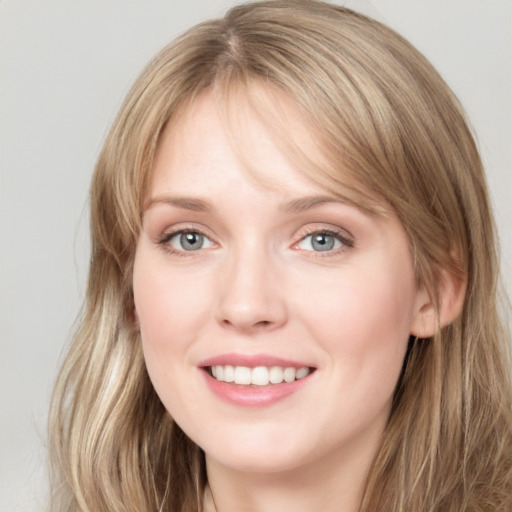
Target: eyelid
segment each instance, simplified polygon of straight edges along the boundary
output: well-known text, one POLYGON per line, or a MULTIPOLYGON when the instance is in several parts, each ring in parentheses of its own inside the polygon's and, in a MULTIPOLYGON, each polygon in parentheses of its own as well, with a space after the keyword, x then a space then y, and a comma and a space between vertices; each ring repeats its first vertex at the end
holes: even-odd
POLYGON ((299 240, 292 245, 292 249, 293 249, 307 253, 311 253, 316 257, 323 257, 336 255, 348 249, 353 248, 355 244, 355 240, 353 236, 345 230, 340 228, 330 226, 328 227, 320 225, 313 226, 306 226, 303 230, 299 230, 298 236, 299 240), (306 239, 306 238, 316 234, 325 234, 336 238, 341 243, 341 247, 335 249, 323 251, 318 251, 303 249, 298 245, 306 239))
MULTIPOLYGON (((336 255, 355 246, 355 239, 347 230, 334 226, 320 223, 306 226, 297 231, 296 238, 298 240, 291 245, 292 249, 303 252, 315 257, 324 257, 336 255), (325 234, 334 237, 341 243, 341 247, 336 248, 324 251, 316 251, 302 248, 298 246, 305 238, 317 234, 325 234)), ((156 238, 155 243, 160 246, 167 252, 181 256, 187 256, 189 257, 208 249, 214 248, 219 245, 215 240, 213 236, 209 234, 209 230, 197 225, 184 223, 169 227, 163 230, 156 238), (189 251, 172 246, 170 242, 173 238, 184 233, 198 233, 207 239, 212 244, 208 247, 189 251)))
POLYGON ((167 252, 175 255, 184 256, 192 256, 198 253, 216 246, 218 245, 210 234, 207 233, 208 230, 192 225, 178 225, 166 229, 161 232, 156 239, 155 242, 167 252), (186 233, 196 233, 202 236, 210 242, 210 246, 208 247, 189 251, 177 248, 170 243, 172 239, 177 236, 186 233))
POLYGON ((198 250, 210 248, 213 244, 209 237, 197 231, 188 231, 180 231, 174 234, 169 237, 167 237, 168 241, 172 248, 180 251, 191 252, 200 251, 198 250), (177 245, 182 245, 183 239, 183 235, 191 234, 198 237, 201 241, 203 245, 196 249, 187 250, 186 248, 181 248, 177 245), (205 241, 207 246, 204 246, 205 241))

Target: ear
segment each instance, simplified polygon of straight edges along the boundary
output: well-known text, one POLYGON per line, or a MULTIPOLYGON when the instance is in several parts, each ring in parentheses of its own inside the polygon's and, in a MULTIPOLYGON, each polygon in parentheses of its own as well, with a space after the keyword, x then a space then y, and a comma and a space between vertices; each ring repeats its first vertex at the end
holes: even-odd
POLYGON ((438 290, 439 310, 437 313, 434 299, 425 288, 418 289, 415 313, 411 326, 411 334, 419 338, 427 338, 433 336, 443 327, 454 322, 461 312, 463 307, 466 289, 466 280, 445 269, 441 273, 440 285, 438 290))

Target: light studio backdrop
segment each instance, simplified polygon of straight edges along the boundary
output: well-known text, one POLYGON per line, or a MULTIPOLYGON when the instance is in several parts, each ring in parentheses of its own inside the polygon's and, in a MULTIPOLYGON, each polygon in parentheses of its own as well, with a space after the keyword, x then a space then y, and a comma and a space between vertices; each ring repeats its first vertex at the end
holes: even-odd
MULTIPOLYGON (((220 15, 234 3, 229 0, 51 0, 0 0, 0 280, 1 304, 0 377, 0 512, 35 512, 43 509, 46 490, 45 432, 48 402, 60 355, 69 339, 84 293, 88 256, 88 226, 87 203, 89 182, 100 145, 129 86, 151 56, 184 29, 204 19, 220 15)), ((384 21, 411 41, 431 60, 464 104, 473 124, 485 163, 502 242, 505 282, 510 293, 512 282, 512 0, 349 0, 339 2, 384 21)))

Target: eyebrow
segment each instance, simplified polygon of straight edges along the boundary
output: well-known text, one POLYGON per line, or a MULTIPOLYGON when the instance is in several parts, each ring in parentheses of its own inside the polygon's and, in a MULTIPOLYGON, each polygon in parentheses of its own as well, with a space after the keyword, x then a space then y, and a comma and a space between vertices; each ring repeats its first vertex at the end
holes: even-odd
POLYGON ((182 196, 178 197, 168 196, 164 196, 160 197, 156 197, 151 199, 144 204, 144 210, 146 210, 157 204, 165 204, 178 207, 189 211, 208 212, 213 209, 212 205, 207 201, 198 198, 182 196))
POLYGON ((283 204, 280 209, 287 213, 300 213, 328 203, 346 204, 347 205, 354 206, 354 202, 347 199, 329 196, 318 195, 316 196, 310 196, 294 199, 283 204))
MULTIPOLYGON (((357 208, 367 214, 378 214, 378 211, 361 205, 350 199, 342 196, 314 195, 293 199, 280 205, 280 210, 288 214, 292 214, 301 213, 325 204, 341 204, 357 208)), ((144 206, 144 211, 158 204, 174 206, 185 210, 199 212, 211 212, 214 208, 212 204, 206 200, 194 197, 182 196, 158 196, 147 201, 144 206)))
POLYGON ((378 216, 383 214, 383 210, 377 207, 373 207, 368 204, 361 204, 347 197, 339 195, 335 196, 323 195, 315 195, 294 199, 285 203, 281 207, 282 210, 287 213, 300 213, 325 204, 339 204, 349 206, 355 208, 368 215, 378 216))

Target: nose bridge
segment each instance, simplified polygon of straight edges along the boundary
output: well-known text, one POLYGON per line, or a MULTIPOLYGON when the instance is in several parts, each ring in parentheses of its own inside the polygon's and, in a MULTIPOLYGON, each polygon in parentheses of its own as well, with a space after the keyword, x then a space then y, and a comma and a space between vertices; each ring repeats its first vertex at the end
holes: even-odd
POLYGON ((282 325, 286 320, 287 313, 285 297, 280 282, 279 271, 277 259, 265 245, 254 240, 251 242, 247 241, 234 248, 227 259, 223 272, 219 272, 219 299, 217 308, 217 318, 222 324, 243 330, 250 330, 273 329, 282 325))

